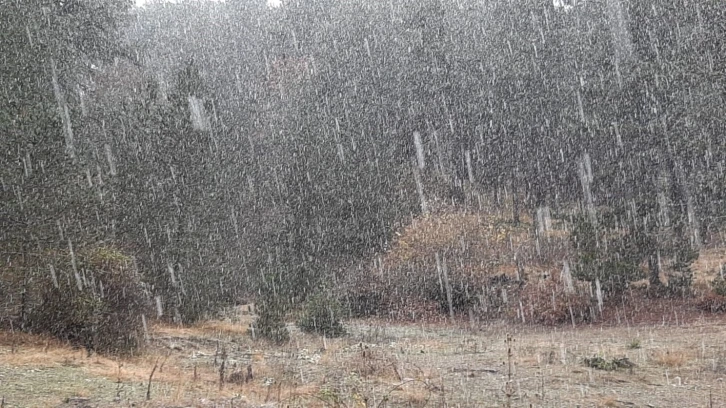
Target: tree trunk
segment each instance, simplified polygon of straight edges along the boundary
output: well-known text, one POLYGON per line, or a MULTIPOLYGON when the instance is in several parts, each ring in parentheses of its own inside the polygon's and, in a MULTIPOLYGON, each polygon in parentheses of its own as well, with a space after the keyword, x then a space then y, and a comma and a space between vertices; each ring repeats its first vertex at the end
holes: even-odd
POLYGON ((660 252, 656 249, 649 257, 648 263, 649 271, 649 282, 651 288, 657 288, 662 286, 662 283, 660 279, 660 252))
POLYGON ((511 183, 512 187, 511 192, 512 190, 513 208, 513 222, 516 227, 520 224, 520 215, 519 217, 520 207, 517 185, 518 181, 516 171, 514 171, 512 175, 512 181, 511 183))

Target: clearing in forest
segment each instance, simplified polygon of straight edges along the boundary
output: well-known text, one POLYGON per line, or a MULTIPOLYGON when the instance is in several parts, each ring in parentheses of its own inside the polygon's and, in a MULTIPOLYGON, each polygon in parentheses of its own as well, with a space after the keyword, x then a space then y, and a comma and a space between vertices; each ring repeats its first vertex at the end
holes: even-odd
POLYGON ((0 397, 5 407, 107 407, 126 406, 149 407, 405 407, 654 406, 689 407, 724 406, 726 399, 723 378, 726 373, 726 322, 698 317, 684 324, 684 316, 649 323, 546 328, 494 324, 473 328, 466 324, 395 324, 371 320, 352 321, 347 325, 350 335, 339 339, 325 339, 300 332, 291 327, 291 342, 281 347, 253 339, 245 330, 254 317, 241 314, 228 321, 213 321, 190 327, 154 326, 145 353, 135 358, 117 359, 94 355, 64 346, 51 339, 3 332, 0 347, 0 397), (628 362, 621 366, 612 361, 628 362))

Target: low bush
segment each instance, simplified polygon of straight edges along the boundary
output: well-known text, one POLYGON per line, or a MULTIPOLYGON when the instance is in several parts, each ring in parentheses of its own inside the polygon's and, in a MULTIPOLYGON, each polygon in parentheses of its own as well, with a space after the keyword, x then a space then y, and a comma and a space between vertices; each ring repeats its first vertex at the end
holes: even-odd
POLYGON ((608 371, 612 371, 620 369, 631 369, 635 367, 635 364, 630 361, 627 357, 619 358, 606 359, 598 356, 595 356, 591 358, 584 358, 583 362, 585 366, 596 369, 608 371))
POLYGON ((420 284, 418 280, 412 279, 405 280, 395 276, 390 281, 386 282, 375 271, 366 276, 359 274, 351 274, 346 282, 342 285, 340 290, 342 294, 341 299, 345 310, 350 318, 364 318, 371 317, 384 318, 405 321, 414 321, 441 316, 441 307, 438 302, 425 299, 418 290, 420 284))
POLYGON ((280 300, 272 299, 264 299, 255 305, 259 315, 252 326, 254 335, 274 342, 278 344, 282 344, 288 342, 290 338, 289 333, 284 320, 286 313, 285 309, 282 305, 280 300))
POLYGON ((713 280, 711 284, 711 288, 714 293, 715 294, 719 296, 726 297, 726 279, 725 279, 720 276, 713 280))
POLYGON ((720 277, 718 277, 711 282, 710 287, 706 293, 699 299, 697 304, 699 309, 712 313, 721 313, 726 312, 726 280, 720 277))
POLYGON ((355 290, 350 290, 346 293, 345 302, 346 309, 347 309, 351 318, 362 318, 374 316, 378 317, 384 315, 388 309, 385 306, 383 294, 379 291, 366 288, 362 288, 355 290))
POLYGON ((633 350, 642 348, 641 347, 641 340, 636 338, 629 341, 626 346, 628 347, 626 348, 633 350))
POLYGON ((339 337, 345 335, 346 332, 342 325, 341 320, 343 313, 340 303, 330 294, 320 293, 311 298, 296 325, 304 332, 320 334, 329 337, 339 337))
POLYGON ((605 296, 617 296, 623 293, 630 283, 642 279, 645 275, 639 266, 640 254, 634 242, 634 238, 617 231, 613 232, 601 226, 597 227, 593 225, 585 217, 579 217, 575 222, 570 238, 576 257, 573 270, 573 277, 588 282, 600 281, 605 296), (602 241, 608 241, 605 246, 602 241))
POLYGON ((149 297, 131 258, 113 247, 98 247, 79 251, 75 255, 66 254, 56 257, 54 266, 48 276, 38 277, 34 287, 33 300, 29 301, 29 309, 24 326, 31 332, 47 333, 77 346, 83 346, 89 351, 116 354, 127 354, 135 352, 143 343, 143 328, 142 315, 148 312, 149 297))
POLYGON ((377 274, 373 273, 366 275, 358 271, 346 275, 346 280, 341 286, 342 299, 345 309, 351 318, 381 317, 389 314, 391 303, 388 298, 390 288, 385 285, 377 274))
POLYGON ((701 297, 698 302, 698 308, 704 311, 712 313, 721 313, 726 312, 726 296, 722 296, 715 292, 708 292, 701 297))
MULTIPOLYGON (((451 307, 454 313, 462 313, 467 311, 474 306, 477 300, 477 290, 480 290, 481 285, 476 285, 467 278, 463 277, 454 280, 450 282, 451 300, 451 307)), ((441 313, 445 314, 449 313, 449 303, 447 291, 445 285, 440 285, 433 281, 429 281, 429 285, 426 285, 423 289, 425 299, 436 302, 439 306, 441 313)))
POLYGON ((572 322, 584 322, 592 319, 593 311, 592 302, 589 295, 580 285, 576 286, 572 292, 568 292, 560 279, 553 276, 543 281, 526 283, 519 294, 519 298, 523 305, 525 315, 525 319, 535 323, 548 324, 558 324, 572 322))

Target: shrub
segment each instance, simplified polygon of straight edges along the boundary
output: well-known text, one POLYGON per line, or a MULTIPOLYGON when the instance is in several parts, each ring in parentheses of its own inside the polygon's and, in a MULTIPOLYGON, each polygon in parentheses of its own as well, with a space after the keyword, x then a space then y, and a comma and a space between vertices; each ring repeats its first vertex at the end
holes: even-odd
POLYGON ((593 310, 590 297, 581 288, 576 287, 574 292, 570 293, 566 291, 560 279, 551 277, 543 281, 526 283, 519 295, 524 307, 525 317, 529 316, 529 320, 536 323, 555 324, 567 323, 573 321, 578 322, 589 321, 592 317, 593 310))
POLYGON ((633 350, 642 348, 641 347, 641 340, 636 338, 631 340, 627 343, 627 348, 633 350))
POLYGON ((726 297, 717 294, 712 292, 709 292, 702 297, 698 303, 699 309, 712 313, 717 313, 726 312, 726 297))
MULTIPOLYGON (((679 248, 675 253, 672 266, 672 270, 668 280, 668 295, 690 296, 692 294, 693 276, 692 263, 697 259, 699 255, 698 251, 693 250, 686 246, 679 248)), ((724 290, 724 294, 726 294, 726 290, 724 290)), ((726 289, 726 285, 723 288, 726 289)))
MULTIPOLYGON (((451 300, 451 306, 454 313, 460 313, 465 312, 475 305, 477 298, 475 292, 477 287, 465 277, 454 280, 450 282, 451 300)), ((449 302, 446 287, 442 288, 435 281, 431 281, 423 288, 424 294, 424 298, 428 300, 435 301, 439 306, 441 313, 445 314, 449 313, 449 302)))
POLYGON ((304 332, 321 334, 327 337, 338 337, 347 334, 341 323, 342 309, 338 301, 333 297, 325 293, 319 293, 312 298, 308 303, 301 317, 297 322, 297 326, 304 332))
POLYGON ((71 255, 62 255, 57 261, 52 275, 44 278, 38 277, 36 299, 28 314, 27 325, 29 331, 47 333, 78 346, 101 353, 124 354, 132 353, 142 345, 143 335, 142 315, 148 311, 149 297, 131 258, 113 247, 100 247, 78 252, 74 260, 71 255))
POLYGON ((619 358, 613 358, 609 360, 598 356, 595 356, 591 358, 584 358, 583 362, 585 366, 601 370, 612 371, 617 370, 623 368, 627 369, 631 369, 635 367, 635 364, 630 361, 627 357, 619 358))
POLYGON ((726 280, 725 280, 719 276, 711 282, 709 290, 700 298, 697 304, 699 309, 712 313, 719 313, 726 312, 726 280))
POLYGON ((524 280, 520 280, 503 274, 494 276, 488 279, 477 301, 476 308, 482 317, 487 318, 500 318, 506 315, 509 309, 516 303, 518 307, 518 302, 511 302, 509 296, 517 297, 517 295, 521 290, 522 286, 526 284, 524 280))
POLYGON ((590 282, 600 281, 604 292, 609 295, 624 293, 624 289, 628 286, 630 282, 636 281, 645 277, 639 266, 639 255, 633 238, 617 231, 613 232, 603 227, 597 228, 584 218, 578 218, 575 223, 570 237, 571 243, 577 256, 577 260, 573 272, 573 277, 590 282), (607 245, 603 245, 603 241, 607 241, 607 245))
POLYGON ((397 303, 402 296, 394 296, 393 290, 395 285, 386 283, 379 274, 374 272, 365 274, 359 271, 355 271, 346 275, 340 289, 343 293, 342 300, 344 308, 350 318, 383 317, 390 317, 395 312, 397 303))
POLYGON ((720 277, 718 277, 712 281, 711 286, 713 293, 719 296, 726 297, 726 279, 723 278, 719 276, 720 277))
POLYGON ((350 316, 354 318, 361 318, 373 316, 382 316, 387 310, 384 304, 383 294, 379 291, 368 288, 354 288, 347 291, 345 299, 345 304, 350 316))
POLYGON ((252 327, 255 335, 279 344, 285 343, 289 341, 289 332, 285 324, 284 319, 286 314, 285 309, 281 303, 281 300, 274 298, 264 299, 256 305, 258 316, 252 327))

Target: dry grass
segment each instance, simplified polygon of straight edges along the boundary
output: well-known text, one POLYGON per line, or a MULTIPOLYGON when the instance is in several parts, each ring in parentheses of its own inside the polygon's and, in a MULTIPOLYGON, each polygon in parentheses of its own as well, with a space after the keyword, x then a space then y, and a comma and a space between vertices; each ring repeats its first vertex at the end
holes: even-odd
POLYGON ((462 245, 466 245, 471 263, 468 269, 491 274, 514 272, 511 266, 511 252, 522 246, 528 246, 532 243, 529 234, 529 229, 526 225, 514 226, 503 216, 495 213, 470 213, 459 211, 418 218, 397 234, 398 238, 392 248, 386 255, 383 261, 387 267, 396 268, 403 264, 420 261, 425 258, 430 258, 433 254, 462 251, 462 245), (482 267, 480 260, 486 260, 487 264, 482 267), (501 272, 496 268, 502 268, 501 272))
POLYGON ((708 285, 719 273, 722 266, 726 265, 726 247, 718 247, 714 248, 707 248, 700 251, 699 258, 691 265, 694 272, 694 285, 708 285))
MULTIPOLYGON (((187 344, 182 351, 152 344, 143 356, 118 360, 101 356, 86 357, 85 351, 77 350, 33 336, 17 335, 24 341, 12 354, 8 345, 11 335, 0 335, 0 367, 45 367, 46 371, 60 369, 83 373, 79 378, 105 378, 111 384, 119 383, 137 389, 137 406, 159 407, 172 405, 201 406, 200 400, 217 401, 234 398, 254 404, 277 403, 294 407, 318 407, 335 406, 334 400, 349 406, 362 406, 388 397, 388 406, 434 407, 443 401, 450 405, 475 406, 503 406, 503 388, 507 374, 505 332, 513 333, 513 384, 517 405, 598 406, 604 407, 652 404, 658 406, 691 406, 703 394, 698 392, 716 384, 719 373, 702 368, 712 366, 726 351, 720 341, 726 333, 726 327, 712 321, 680 327, 654 326, 544 330, 512 326, 494 326, 483 331, 463 330, 454 325, 387 325, 384 335, 370 343, 357 341, 375 326, 386 325, 383 321, 354 323, 351 337, 326 341, 324 348, 321 338, 294 331, 292 343, 282 347, 252 340, 248 337, 219 340, 229 351, 228 374, 251 363, 256 377, 251 383, 219 385, 219 366, 212 365, 219 328, 216 323, 182 329, 158 326, 152 337, 176 335, 187 344), (581 360, 594 354, 608 358, 627 357, 636 364, 635 370, 600 371, 584 367, 581 360), (143 403, 144 386, 155 364, 157 368, 153 382, 151 403, 143 403), (641 338, 641 349, 628 348, 628 339, 641 338), (670 378, 671 387, 664 387, 664 369, 674 370, 670 378), (690 388, 678 386, 681 381, 690 388)), ((56 398, 76 395, 96 398, 98 390, 77 381, 56 394, 56 398)), ((725 393, 714 395, 717 405, 726 401, 725 393)), ((45 399, 33 406, 55 405, 52 399, 45 399)))
MULTIPOLYGON (((173 403, 187 401, 193 395, 212 395, 216 398, 232 397, 240 392, 240 386, 225 383, 222 390, 219 386, 219 366, 213 366, 207 362, 202 362, 195 367, 190 365, 186 356, 169 350, 150 347, 142 356, 119 359, 96 355, 88 357, 85 350, 78 350, 41 336, 0 332, 0 366, 52 369, 67 368, 79 369, 88 374, 105 378, 115 383, 146 384, 154 366, 158 366, 153 377, 155 400, 173 403)), ((159 330, 153 334, 174 335, 190 338, 207 336, 214 338, 221 332, 235 334, 244 332, 221 322, 207 322, 191 328, 166 327, 158 326, 159 330)), ((272 370, 267 367, 264 358, 259 357, 254 360, 255 374, 263 377, 270 374, 272 370)), ((261 395, 268 391, 261 383, 251 383, 243 386, 245 392, 261 395)), ((66 396, 90 397, 91 391, 81 387, 66 391, 66 396)), ((225 371, 228 376, 231 372, 231 366, 225 371)), ((288 396, 290 391, 281 393, 288 396)))
POLYGON ((441 390, 434 384, 426 381, 418 380, 408 379, 393 386, 386 392, 386 396, 390 397, 393 406, 417 407, 436 406, 433 402, 439 397, 441 390))
POLYGON ((24 346, 39 347, 56 347, 62 345, 60 341, 52 337, 45 335, 34 335, 21 332, 1 331, 0 329, 0 347, 8 347, 8 348, 24 346))
POLYGON ((617 407, 621 405, 618 401, 616 396, 604 396, 598 401, 597 406, 600 407, 617 407))
POLYGON ((14 366, 52 367, 59 366, 65 366, 76 367, 82 365, 80 362, 84 360, 86 356, 85 350, 74 350, 70 348, 62 347, 56 347, 45 349, 28 346, 21 346, 14 352, 0 354, 0 362, 14 366))
POLYGON ((400 373, 399 364, 391 354, 381 350, 366 348, 361 350, 353 357, 348 360, 346 366, 353 372, 365 379, 374 378, 389 380, 396 380, 401 381, 402 377, 400 373))
POLYGON ((664 350, 657 350, 653 352, 652 361, 659 366, 670 368, 680 368, 689 363, 692 359, 691 354, 683 350, 671 350, 668 349, 664 350))
POLYGON ((202 337, 235 336, 243 336, 247 334, 250 325, 254 320, 253 315, 241 315, 238 320, 234 322, 225 320, 212 320, 200 322, 190 326, 186 326, 163 324, 160 323, 153 326, 152 331, 157 335, 176 337, 191 337, 195 336, 202 337))

